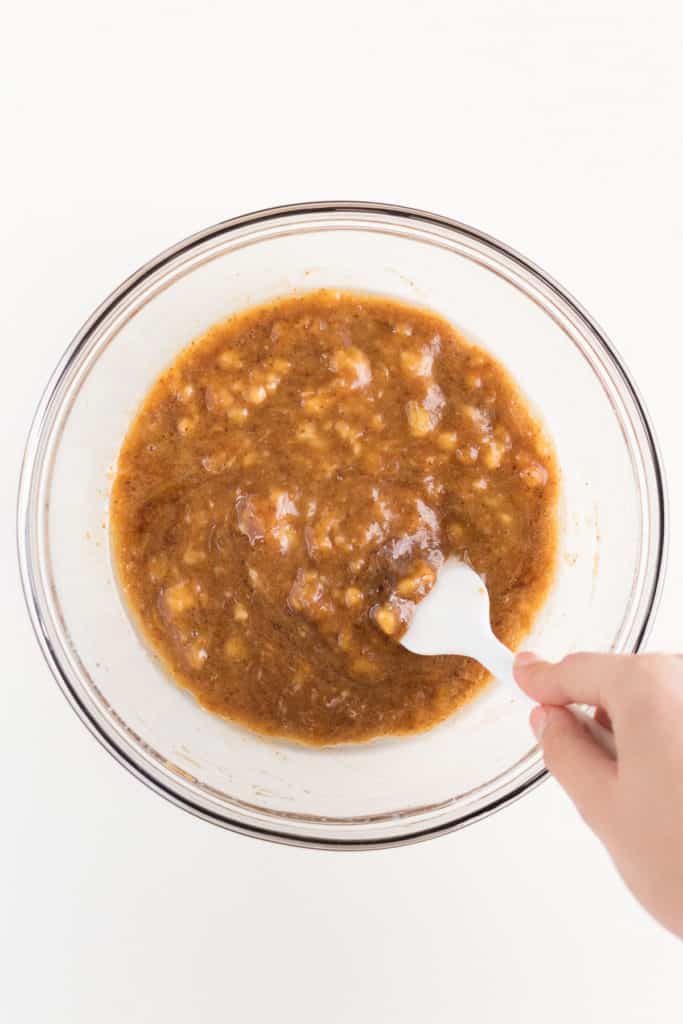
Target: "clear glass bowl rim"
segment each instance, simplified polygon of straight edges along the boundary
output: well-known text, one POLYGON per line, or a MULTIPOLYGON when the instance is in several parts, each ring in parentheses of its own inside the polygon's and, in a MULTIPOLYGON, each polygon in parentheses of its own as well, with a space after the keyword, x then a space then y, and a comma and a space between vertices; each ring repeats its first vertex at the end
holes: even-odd
POLYGON ((309 837, 241 822, 208 810, 156 778, 130 756, 82 702, 58 653, 52 644, 46 620, 47 612, 34 581, 40 568, 33 559, 31 537, 37 486, 44 448, 50 434, 49 420, 60 384, 102 321, 137 287, 177 258, 214 239, 244 228, 260 226, 289 217, 328 214, 368 214, 410 220, 456 232, 516 264, 519 269, 554 293, 582 322, 617 373, 621 387, 635 409, 646 438, 646 459, 654 475, 654 503, 658 511, 657 540, 653 580, 633 652, 637 652, 647 640, 662 592, 666 568, 669 523, 666 485, 660 449, 645 403, 617 351, 600 326, 576 300, 546 272, 501 241, 459 221, 418 209, 382 203, 354 201, 330 201, 292 204, 255 211, 209 226, 159 253, 131 275, 101 303, 77 333, 54 370, 42 394, 31 423, 22 462, 17 507, 17 542, 20 573, 25 601, 33 629, 48 666, 69 703, 92 734, 132 774, 169 801, 203 819, 242 834, 290 845, 336 850, 364 850, 406 845, 453 831, 502 809, 541 783, 548 776, 545 767, 519 785, 478 808, 431 827, 421 827, 400 836, 353 839, 328 838, 317 834, 309 837))

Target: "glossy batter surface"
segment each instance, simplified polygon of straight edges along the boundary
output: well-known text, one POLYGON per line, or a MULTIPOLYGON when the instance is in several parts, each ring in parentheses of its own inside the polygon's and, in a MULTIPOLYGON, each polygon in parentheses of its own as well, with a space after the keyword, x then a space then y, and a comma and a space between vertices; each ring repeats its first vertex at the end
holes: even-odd
POLYGON ((551 582, 555 563, 557 472, 551 447, 506 371, 430 311, 374 296, 324 291, 253 308, 215 327, 184 350, 148 394, 122 446, 112 495, 111 520, 114 556, 123 593, 145 637, 175 679, 210 710, 260 732, 315 745, 424 730, 455 711, 488 677, 476 663, 460 657, 419 658, 397 644, 416 603, 430 589, 446 556, 467 558, 489 586, 494 632, 515 647, 529 629, 551 582))

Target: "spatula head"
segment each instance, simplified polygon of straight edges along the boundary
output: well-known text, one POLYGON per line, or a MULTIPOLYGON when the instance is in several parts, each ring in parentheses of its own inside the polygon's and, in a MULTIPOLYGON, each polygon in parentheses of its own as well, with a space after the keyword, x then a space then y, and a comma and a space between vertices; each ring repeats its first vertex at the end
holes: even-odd
POLYGON ((488 592, 483 581, 469 565, 452 557, 443 566, 431 591, 417 606, 410 625, 400 642, 408 651, 421 655, 459 654, 478 658, 482 642, 490 632, 488 592))

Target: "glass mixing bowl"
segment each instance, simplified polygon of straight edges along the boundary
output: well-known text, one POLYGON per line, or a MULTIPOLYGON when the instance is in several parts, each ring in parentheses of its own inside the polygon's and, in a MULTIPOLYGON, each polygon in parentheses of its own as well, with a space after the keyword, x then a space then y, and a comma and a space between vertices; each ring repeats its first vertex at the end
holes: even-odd
POLYGON ((315 203, 258 212, 211 227, 159 255, 121 285, 94 313, 65 352, 39 404, 28 440, 20 489, 18 527, 20 562, 28 608, 45 657, 71 705, 104 746, 136 776, 169 800, 205 819, 246 834, 314 847, 369 848, 399 844, 440 834, 486 816, 535 786, 545 775, 541 754, 531 739, 525 708, 494 682, 473 703, 427 734, 315 750, 258 736, 211 715, 169 680, 138 636, 123 605, 113 573, 107 532, 108 494, 120 444, 140 402, 157 375, 192 338, 233 311, 289 292, 331 286, 376 292, 425 305, 441 313, 507 365, 553 436, 563 474, 560 549, 557 578, 527 645, 552 658, 577 648, 636 652, 648 633, 662 581, 665 547, 665 505, 661 464, 649 420, 633 382, 603 332, 569 295, 540 270, 501 243, 459 223, 416 210, 360 203, 315 203))

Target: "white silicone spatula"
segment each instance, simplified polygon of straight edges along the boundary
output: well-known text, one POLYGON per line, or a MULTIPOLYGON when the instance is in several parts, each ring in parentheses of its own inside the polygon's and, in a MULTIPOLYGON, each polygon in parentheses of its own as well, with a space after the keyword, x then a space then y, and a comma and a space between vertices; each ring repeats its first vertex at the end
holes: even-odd
MULTIPOLYGON (((485 584, 473 569, 465 563, 453 558, 443 566, 431 591, 417 606, 411 623, 401 642, 406 649, 418 655, 465 655, 478 661, 520 701, 532 706, 533 702, 520 690, 513 678, 513 653, 498 640, 490 627, 489 598, 485 584)), ((616 758, 616 753, 613 735, 584 710, 572 704, 569 709, 611 756, 616 758)))

